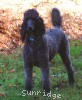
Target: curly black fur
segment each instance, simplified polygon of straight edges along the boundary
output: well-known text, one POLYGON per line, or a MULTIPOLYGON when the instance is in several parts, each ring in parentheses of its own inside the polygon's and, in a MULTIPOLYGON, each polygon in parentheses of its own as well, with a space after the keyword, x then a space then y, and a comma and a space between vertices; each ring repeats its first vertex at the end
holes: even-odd
POLYGON ((69 48, 69 44, 68 40, 66 36, 60 27, 61 23, 61 19, 59 10, 55 9, 56 10, 52 10, 51 16, 53 24, 53 26, 57 26, 55 28, 49 29, 49 30, 45 32, 45 28, 44 23, 41 17, 40 17, 38 12, 34 9, 29 9, 31 10, 27 10, 24 14, 24 18, 21 29, 21 36, 22 40, 24 43, 23 55, 24 63, 25 82, 25 86, 26 90, 30 91, 32 88, 32 81, 33 67, 34 65, 40 67, 42 72, 42 77, 43 91, 44 89, 47 93, 48 92, 50 91, 50 87, 49 72, 49 61, 51 61, 54 56, 58 53, 59 53, 66 67, 68 74, 68 76, 70 84, 73 84, 74 82, 74 72, 71 61, 70 56, 69 48))
POLYGON ((51 14, 52 25, 55 26, 59 26, 60 27, 62 23, 62 18, 60 12, 57 8, 53 8, 51 14))

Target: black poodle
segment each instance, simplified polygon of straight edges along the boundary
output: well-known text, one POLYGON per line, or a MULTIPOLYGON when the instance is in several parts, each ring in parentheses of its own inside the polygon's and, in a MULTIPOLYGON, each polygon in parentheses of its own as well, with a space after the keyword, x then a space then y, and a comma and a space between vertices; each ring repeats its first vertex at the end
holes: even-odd
POLYGON ((68 73, 69 83, 72 84, 74 83, 74 70, 71 63, 70 55, 69 51, 69 47, 68 38, 67 40, 66 36, 60 27, 62 22, 61 16, 59 10, 55 8, 54 8, 51 13, 51 17, 53 26, 55 26, 54 28, 50 29, 46 32, 45 31, 45 27, 44 23, 42 19, 39 15, 39 14, 35 9, 31 9, 27 10, 24 14, 24 17, 21 29, 21 36, 22 40, 24 43, 23 55, 24 63, 25 82, 25 86, 26 90, 31 91, 32 87, 33 66, 37 66, 41 68, 42 74, 42 79, 43 91, 44 89, 47 93, 48 92, 50 91, 50 87, 49 72, 49 63, 55 55, 55 54, 59 53, 66 67, 68 73))

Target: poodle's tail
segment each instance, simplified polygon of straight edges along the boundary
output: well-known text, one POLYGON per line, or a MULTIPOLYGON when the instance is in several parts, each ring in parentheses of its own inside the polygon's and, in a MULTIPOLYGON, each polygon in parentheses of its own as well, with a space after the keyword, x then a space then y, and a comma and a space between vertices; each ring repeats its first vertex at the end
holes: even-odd
POLYGON ((52 25, 56 27, 61 27, 62 22, 62 18, 60 12, 57 8, 53 8, 51 14, 52 25))

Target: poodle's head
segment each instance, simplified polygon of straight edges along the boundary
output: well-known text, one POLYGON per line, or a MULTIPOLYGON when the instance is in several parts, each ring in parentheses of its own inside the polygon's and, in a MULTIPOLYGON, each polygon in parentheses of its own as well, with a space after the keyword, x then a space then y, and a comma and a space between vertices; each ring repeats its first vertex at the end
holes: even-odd
POLYGON ((24 17, 21 29, 21 36, 23 43, 25 40, 26 39, 27 39, 32 36, 36 38, 41 37, 45 32, 45 28, 43 20, 39 15, 39 13, 34 9, 30 9, 26 11, 25 10, 24 17))

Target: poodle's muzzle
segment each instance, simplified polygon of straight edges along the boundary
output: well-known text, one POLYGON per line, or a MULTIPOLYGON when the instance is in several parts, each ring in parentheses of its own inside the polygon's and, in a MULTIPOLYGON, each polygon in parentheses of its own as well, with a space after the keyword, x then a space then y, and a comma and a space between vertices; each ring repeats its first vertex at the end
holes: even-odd
POLYGON ((33 20, 29 19, 27 22, 27 31, 30 32, 34 30, 34 24, 33 20))

